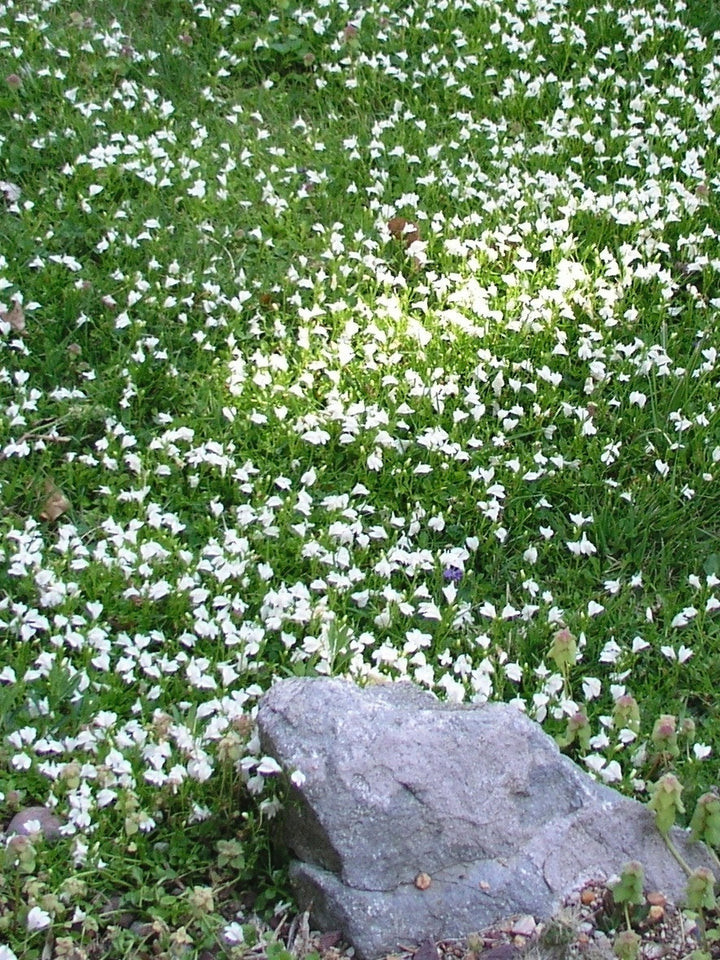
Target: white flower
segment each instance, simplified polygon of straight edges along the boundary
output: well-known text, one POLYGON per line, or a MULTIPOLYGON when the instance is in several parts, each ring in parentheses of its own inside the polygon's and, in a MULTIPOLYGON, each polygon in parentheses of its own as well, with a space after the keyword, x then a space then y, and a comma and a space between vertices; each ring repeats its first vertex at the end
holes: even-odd
POLYGON ((589 739, 589 745, 595 750, 599 750, 606 749, 610 744, 609 736, 603 731, 589 739))
POLYGON ((519 663, 515 662, 504 664, 503 668, 506 676, 513 682, 520 682, 523 676, 522 669, 519 663))
POLYGON ((206 186, 205 181, 198 179, 194 181, 193 186, 187 189, 188 195, 200 198, 206 197, 206 186))
POLYGON ((282 769, 278 762, 271 756, 263 756, 257 766, 256 772, 264 776, 274 775, 282 772, 282 769))
POLYGON ((8 203, 16 203, 19 199, 21 195, 21 191, 19 187, 13 183, 5 181, 0 181, 0 193, 2 193, 8 203))
POLYGON ((303 772, 299 770, 294 770, 290 776, 290 781, 294 786, 299 787, 303 785, 306 781, 306 776, 303 772))
POLYGON ((419 604, 418 611, 421 617, 425 619, 438 621, 442 620, 442 613, 435 603, 431 601, 427 601, 419 604))
POLYGON ((619 782, 622 778, 622 771, 618 761, 612 760, 604 768, 599 771, 601 779, 606 783, 619 782))
POLYGON ((600 680, 595 677, 587 677, 582 681, 583 692, 586 700, 589 701, 598 697, 602 691, 602 685, 600 680))
POLYGON ((223 940, 232 945, 240 944, 244 942, 244 934, 243 927, 237 922, 232 922, 224 927, 222 933, 223 940))
POLYGON ((621 648, 612 637, 605 645, 599 657, 600 662, 609 663, 616 663, 622 652, 621 648))
POLYGON ((313 445, 325 445, 330 439, 330 435, 328 432, 321 429, 314 429, 301 434, 301 439, 313 445))
POLYGON ((676 628, 684 627, 697 615, 697 609, 691 606, 685 608, 672 619, 671 623, 671 627, 676 628))
POLYGON ((578 556, 589 556, 597 552, 597 548, 589 541, 585 532, 583 531, 580 541, 567 541, 566 544, 572 554, 578 556))
POLYGON ((36 931, 44 929, 52 923, 52 917, 47 911, 43 910, 39 907, 35 906, 30 909, 27 916, 27 929, 30 931, 36 931))
POLYGON ((606 759, 602 756, 598 754, 590 754, 584 758, 584 762, 594 773, 599 773, 606 764, 606 759))
POLYGON ((448 603, 448 604, 452 605, 455 601, 457 596, 457 589, 453 583, 449 583, 444 588, 443 586, 442 591, 448 603))

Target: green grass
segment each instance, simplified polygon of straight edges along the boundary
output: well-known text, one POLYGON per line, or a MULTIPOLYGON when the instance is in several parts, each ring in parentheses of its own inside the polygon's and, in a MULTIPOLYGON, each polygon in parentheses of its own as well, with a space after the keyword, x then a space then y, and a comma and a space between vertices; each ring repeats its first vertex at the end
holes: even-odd
POLYGON ((343 3, 70 3, 0 3, 0 625, 6 636, 0 672, 0 821, 33 804, 51 805, 68 826, 60 841, 10 843, 0 878, 0 958, 87 957, 242 955, 263 932, 255 919, 286 909, 285 855, 269 842, 282 785, 262 772, 252 723, 258 699, 276 676, 342 674, 364 683, 380 677, 413 679, 445 699, 515 701, 561 740, 576 713, 586 712, 591 736, 566 750, 600 777, 643 801, 666 760, 651 739, 656 720, 667 713, 694 724, 672 765, 685 785, 686 808, 719 777, 720 524, 718 58, 714 53, 715 5, 663 3, 370 2, 360 12, 343 3), (563 667, 549 652, 563 627, 577 639, 577 658, 563 667), (628 694, 640 705, 639 731, 623 728, 615 703, 628 694), (420 238, 409 247, 394 221, 400 216, 420 238))

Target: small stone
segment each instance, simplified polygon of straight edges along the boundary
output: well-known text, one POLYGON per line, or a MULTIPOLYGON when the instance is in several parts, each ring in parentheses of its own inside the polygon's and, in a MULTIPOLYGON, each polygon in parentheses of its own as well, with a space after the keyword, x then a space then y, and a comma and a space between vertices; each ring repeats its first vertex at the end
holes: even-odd
POLYGON ((667 903, 667 899, 663 893, 658 891, 651 891, 646 896, 646 900, 649 905, 654 906, 660 906, 664 907, 667 903))
POLYGON ((582 890, 580 897, 581 903, 586 906, 594 903, 596 899, 596 895, 595 891, 591 888, 586 888, 582 890))
POLYGON ((32 806, 18 812, 11 820, 5 832, 9 835, 15 834, 25 836, 30 836, 38 831, 46 840, 57 840, 61 835, 62 820, 44 806, 32 806))
POLYGON ((643 954, 646 960, 660 960, 668 952, 668 948, 666 945, 659 943, 650 943, 643 947, 643 954))
POLYGON ((428 874, 424 872, 419 872, 415 878, 414 883, 417 889, 424 891, 430 887, 431 883, 431 878, 428 874))
POLYGON ((525 915, 514 918, 511 927, 509 931, 511 935, 528 938, 534 935, 536 931, 537 925, 533 916, 529 915, 525 915))
POLYGON ((535 919, 530 915, 516 915, 502 920, 494 926, 498 932, 509 934, 511 936, 518 936, 528 937, 533 935, 536 931, 537 925, 535 919))

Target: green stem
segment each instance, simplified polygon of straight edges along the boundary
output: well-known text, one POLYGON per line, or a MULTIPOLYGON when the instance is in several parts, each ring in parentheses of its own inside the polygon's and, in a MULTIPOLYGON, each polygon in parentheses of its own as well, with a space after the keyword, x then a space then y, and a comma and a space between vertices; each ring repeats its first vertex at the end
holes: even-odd
POLYGON ((706 847, 714 864, 720 872, 720 859, 713 848, 706 844, 706 847))
POLYGON ((669 833, 663 833, 662 835, 668 849, 679 864, 688 877, 692 874, 692 870, 670 838, 669 833))

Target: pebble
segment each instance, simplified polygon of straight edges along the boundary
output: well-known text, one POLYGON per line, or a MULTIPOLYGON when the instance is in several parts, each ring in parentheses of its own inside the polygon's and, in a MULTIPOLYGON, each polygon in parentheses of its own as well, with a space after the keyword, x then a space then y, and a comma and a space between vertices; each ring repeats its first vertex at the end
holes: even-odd
POLYGON ((62 820, 47 808, 43 806, 31 806, 20 811, 13 816, 5 831, 7 835, 17 835, 30 836, 39 823, 40 834, 47 840, 57 840, 61 835, 62 820))

